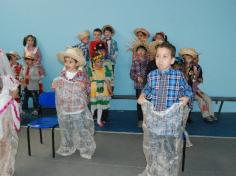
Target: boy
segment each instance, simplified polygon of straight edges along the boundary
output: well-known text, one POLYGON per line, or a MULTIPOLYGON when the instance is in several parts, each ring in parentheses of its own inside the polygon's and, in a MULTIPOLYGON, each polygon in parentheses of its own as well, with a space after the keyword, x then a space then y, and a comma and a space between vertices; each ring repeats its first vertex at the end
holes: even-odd
POLYGON ((64 156, 68 156, 73 154, 76 150, 80 150, 80 156, 86 159, 91 159, 96 149, 96 145, 93 137, 94 131, 94 123, 90 112, 87 106, 88 102, 88 95, 90 91, 90 85, 87 74, 81 67, 85 66, 86 61, 81 50, 77 48, 69 48, 65 51, 57 54, 58 59, 64 64, 65 69, 61 72, 60 76, 55 79, 52 84, 52 88, 55 89, 56 95, 56 107, 61 135, 61 141, 59 149, 57 150, 57 154, 64 156))
POLYGON ((33 54, 27 52, 24 57, 26 65, 23 68, 20 74, 20 79, 21 85, 23 88, 23 100, 22 109, 24 110, 28 110, 28 100, 31 96, 33 100, 33 110, 32 115, 36 115, 37 116, 40 109, 40 106, 38 101, 39 91, 39 84, 41 80, 41 76, 39 72, 39 68, 36 66, 34 66, 34 59, 35 59, 33 54))
POLYGON ((167 42, 164 42, 157 46, 157 51, 155 59, 156 61, 157 69, 150 72, 147 79, 147 83, 142 92, 138 100, 139 103, 142 104, 142 108, 144 115, 143 129, 144 131, 143 148, 147 164, 145 171, 139 176, 153 176, 160 175, 177 176, 180 168, 180 157, 183 131, 184 125, 181 124, 184 123, 188 113, 187 110, 182 110, 182 106, 186 105, 192 98, 193 94, 191 88, 186 81, 182 72, 181 71, 172 69, 171 66, 175 60, 175 47, 171 44, 167 42), (151 102, 147 102, 145 98, 149 99, 151 102))
MULTIPOLYGON (((144 87, 144 82, 146 75, 146 71, 149 60, 149 59, 145 57, 148 50, 148 46, 139 42, 138 42, 134 48, 134 49, 136 52, 136 57, 133 61, 132 59, 132 64, 130 72, 130 77, 134 82, 134 87, 136 91, 136 98, 138 99, 144 87)), ((138 127, 142 128, 143 116, 142 110, 141 108, 141 104, 140 106, 137 102, 137 109, 138 123, 138 127)))
POLYGON ((83 54, 86 60, 87 66, 90 65, 89 50, 88 44, 89 42, 90 32, 88 31, 84 31, 79 33, 78 33, 77 37, 80 41, 80 43, 76 45, 73 46, 73 48, 80 48, 83 52, 83 54))

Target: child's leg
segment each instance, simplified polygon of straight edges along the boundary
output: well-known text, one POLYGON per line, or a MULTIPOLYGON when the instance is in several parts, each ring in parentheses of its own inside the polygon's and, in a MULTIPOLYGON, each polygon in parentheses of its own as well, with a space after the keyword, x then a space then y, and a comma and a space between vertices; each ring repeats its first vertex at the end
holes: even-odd
POLYGON ((211 117, 209 116, 211 116, 208 109, 209 109, 208 106, 204 100, 203 97, 196 94, 195 96, 195 100, 196 99, 199 106, 200 110, 202 114, 202 117, 206 120, 210 122, 212 121, 211 117))
POLYGON ((31 91, 33 102, 34 110, 39 111, 40 105, 39 106, 38 95, 39 97, 38 91, 31 91))
MULTIPOLYGON (((142 110, 141 105, 137 103, 137 110, 138 122, 138 126, 141 127, 143 119, 143 114, 142 110)), ((136 89, 136 98, 138 99, 142 91, 141 89, 136 89)))
POLYGON ((217 120, 217 119, 214 114, 214 111, 212 109, 212 100, 211 99, 207 94, 203 93, 203 98, 206 104, 207 104, 208 110, 208 111, 210 115, 211 116, 215 119, 213 120, 217 120))
POLYGON ((103 127, 103 124, 101 120, 102 116, 102 114, 103 110, 101 109, 97 109, 97 125, 98 123, 99 127, 103 127))
POLYGON ((26 88, 22 91, 24 91, 24 94, 22 108, 23 110, 27 110, 28 108, 28 100, 30 96, 30 93, 28 89, 26 88))

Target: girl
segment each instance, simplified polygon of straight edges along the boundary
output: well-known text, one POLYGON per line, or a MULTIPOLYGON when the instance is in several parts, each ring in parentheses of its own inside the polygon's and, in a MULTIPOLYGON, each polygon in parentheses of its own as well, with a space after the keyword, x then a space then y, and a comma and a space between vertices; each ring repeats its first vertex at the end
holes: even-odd
POLYGON ((14 173, 15 157, 17 152, 18 142, 17 130, 21 129, 20 128, 20 121, 18 105, 13 99, 17 97, 18 81, 14 77, 13 73, 10 68, 10 65, 7 59, 2 50, 0 50, 0 157, 0 165, 1 175, 8 176, 12 176, 14 173))
POLYGON ((94 124, 92 116, 87 106, 88 102, 89 86, 89 81, 86 72, 82 67, 85 66, 86 62, 82 52, 79 48, 68 48, 66 51, 58 53, 57 57, 64 65, 64 69, 61 73, 59 77, 53 80, 52 87, 56 92, 56 107, 59 123, 61 134, 61 143, 59 148, 57 151, 58 155, 67 156, 72 155, 76 150, 76 149, 80 151, 80 156, 86 159, 90 159, 94 153, 96 146, 93 136, 94 132, 94 124))
MULTIPOLYGON (((91 84, 91 91, 90 95, 91 109, 92 114, 94 115, 95 110, 97 110, 97 123, 101 128, 104 125, 101 119, 103 110, 109 109, 110 105, 109 103, 111 98, 112 93, 111 82, 112 72, 107 65, 104 65, 103 62, 105 56, 105 52, 97 52, 96 56, 92 57, 93 67, 92 69, 90 68, 88 73, 90 78, 91 84)), ((98 51, 101 46, 99 44, 95 47, 97 48, 96 50, 98 51)))
MULTIPOLYGON (((35 58, 34 61, 34 66, 38 67, 39 69, 39 75, 43 78, 45 75, 45 71, 42 65, 41 66, 41 62, 42 58, 41 53, 38 47, 37 46, 37 41, 36 37, 30 34, 25 37, 24 36, 23 43, 24 48, 25 46, 24 51, 24 55, 25 57, 26 53, 31 53, 34 57, 35 58)), ((43 85, 41 81, 40 81, 39 85, 40 89, 40 92, 44 91, 43 90, 43 85)))

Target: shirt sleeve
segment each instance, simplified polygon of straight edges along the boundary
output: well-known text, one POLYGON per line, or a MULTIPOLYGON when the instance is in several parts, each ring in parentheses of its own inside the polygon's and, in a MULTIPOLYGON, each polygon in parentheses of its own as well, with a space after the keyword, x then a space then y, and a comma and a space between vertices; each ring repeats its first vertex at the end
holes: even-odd
POLYGON ((189 98, 189 103, 191 107, 193 100, 193 92, 191 86, 189 85, 188 84, 182 72, 181 75, 180 86, 181 96, 185 96, 189 98))
POLYGON ((147 81, 146 85, 145 86, 142 91, 146 96, 146 98, 151 99, 151 91, 152 89, 151 84, 152 86, 151 82, 151 78, 150 74, 148 74, 147 81))
POLYGON ((19 83, 14 77, 10 76, 6 76, 3 81, 3 86, 5 86, 11 91, 13 91, 17 90, 19 83))
POLYGON ((134 60, 133 59, 130 71, 130 78, 136 82, 138 82, 138 78, 137 69, 136 71, 137 67, 137 62, 134 60))

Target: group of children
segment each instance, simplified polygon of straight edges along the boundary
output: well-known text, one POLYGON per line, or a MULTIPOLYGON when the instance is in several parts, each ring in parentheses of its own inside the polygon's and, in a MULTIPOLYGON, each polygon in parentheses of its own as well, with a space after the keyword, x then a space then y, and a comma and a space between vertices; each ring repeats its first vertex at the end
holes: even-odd
MULTIPOLYGON (((132 53, 132 65, 130 71, 130 77, 134 82, 134 87, 136 91, 136 97, 138 98, 147 82, 148 74, 152 71, 158 68, 156 64, 156 53, 157 47, 163 43, 168 43, 167 37, 164 32, 157 32, 150 43, 148 43, 148 39, 150 35, 146 29, 142 28, 138 28, 133 32, 136 36, 136 41, 131 45, 132 53)), ((203 75, 201 67, 198 62, 199 62, 199 54, 192 48, 181 48, 179 54, 180 57, 174 57, 175 59, 172 65, 170 66, 174 69, 182 71, 187 82, 191 87, 193 91, 194 97, 198 103, 201 111, 203 119, 207 122, 212 122, 217 120, 212 109, 212 102, 209 96, 207 96, 204 92, 199 89, 199 84, 203 82, 203 75)), ((141 108, 141 106, 137 103, 138 126, 141 127, 143 118, 143 114, 141 108)), ((188 122, 191 122, 190 111, 189 115, 188 122)))
MULTIPOLYGON (((115 65, 118 52, 117 43, 112 37, 115 32, 112 26, 106 25, 102 29, 96 28, 93 32, 94 39, 89 42, 89 31, 85 31, 77 34, 81 42, 57 54, 58 59, 64 66, 58 77, 53 80, 52 87, 56 93, 56 107, 60 129, 61 139, 60 146, 57 153, 63 156, 68 156, 79 150, 81 157, 91 160, 96 148, 96 144, 94 140, 94 128, 93 115, 97 113, 97 123, 101 128, 105 123, 102 118, 102 114, 106 114, 114 87, 114 77, 115 65)), ((179 130, 179 127, 173 127, 173 119, 177 120, 186 115, 180 109, 188 104, 190 108, 194 95, 201 105, 201 111, 205 113, 203 117, 210 121, 216 120, 214 113, 209 112, 210 102, 209 98, 198 88, 198 84, 202 82, 202 73, 201 68, 198 64, 199 54, 193 49, 186 48, 180 50, 180 56, 184 58, 184 64, 177 68, 175 58, 176 49, 172 44, 167 41, 167 36, 162 32, 157 33, 150 44, 146 43, 150 33, 143 28, 138 28, 134 32, 137 37, 137 41, 132 46, 132 64, 130 74, 135 83, 136 95, 138 102, 137 109, 139 121, 139 126, 143 125, 145 140, 144 151, 147 162, 147 166, 145 170, 141 175, 156 175, 160 172, 158 163, 161 159, 155 156, 158 149, 146 142, 158 139, 150 131, 156 131, 156 127, 152 125, 153 119, 148 120, 147 113, 151 113, 153 117, 157 114, 164 117, 171 116, 163 125, 164 130, 158 135, 175 135, 175 131, 179 130), (147 99, 150 103, 148 105, 151 109, 147 111, 147 99), (155 150, 155 152, 147 152, 147 150, 155 150), (142 113, 143 108, 146 113, 142 113), (176 103, 178 104, 173 108, 176 103)), ((45 76, 45 72, 41 63, 41 55, 37 45, 36 38, 29 34, 24 40, 25 49, 24 52, 25 66, 23 67, 16 61, 21 57, 15 52, 7 53, 9 61, 8 65, 2 51, 0 61, 5 63, 0 65, 0 96, 6 97, 6 99, 1 98, 0 103, 0 137, 1 144, 0 149, 0 153, 9 150, 8 154, 13 158, 15 157, 18 140, 15 129, 19 130, 19 114, 16 110, 17 90, 21 84, 24 99, 22 107, 23 111, 28 108, 28 98, 32 96, 34 108, 32 114, 37 115, 40 109, 38 101, 38 96, 43 87, 41 80, 45 76), (4 139, 7 130, 14 138, 4 139), (6 141, 15 147, 7 149, 6 141), (12 121, 10 129, 6 128, 6 123, 10 123, 12 121), (16 115, 12 116, 8 111, 12 111, 16 115), (9 122, 4 122, 5 118, 9 122)), ((12 159, 10 164, 1 164, 0 168, 4 167, 9 176, 14 172, 14 159, 12 159)), ((163 170, 162 168, 161 172, 170 172, 169 165, 163 170)), ((178 169, 177 166, 171 166, 173 170, 178 169)), ((161 149, 160 152, 167 152, 161 149)))

